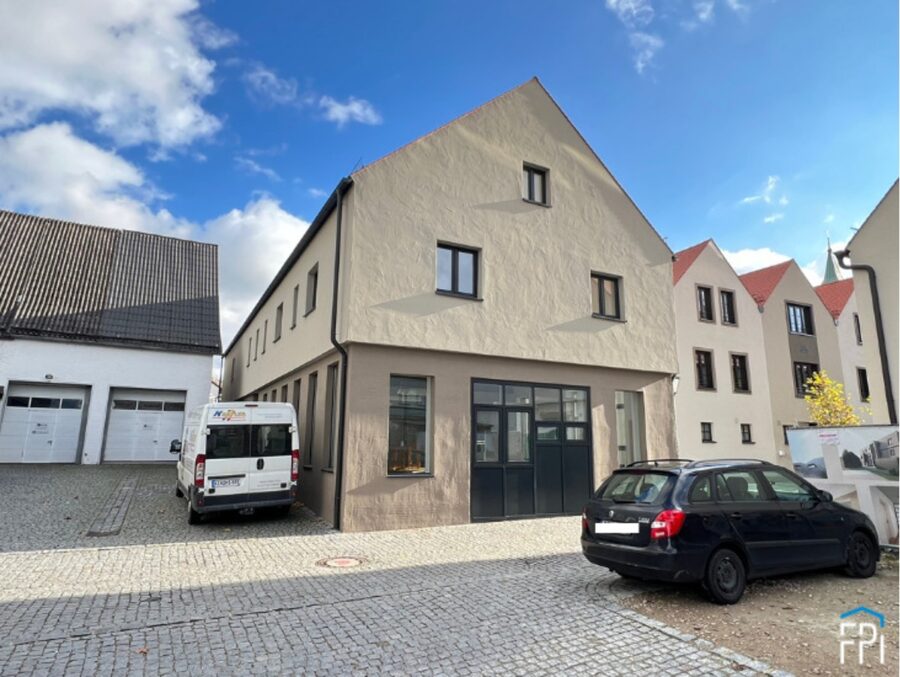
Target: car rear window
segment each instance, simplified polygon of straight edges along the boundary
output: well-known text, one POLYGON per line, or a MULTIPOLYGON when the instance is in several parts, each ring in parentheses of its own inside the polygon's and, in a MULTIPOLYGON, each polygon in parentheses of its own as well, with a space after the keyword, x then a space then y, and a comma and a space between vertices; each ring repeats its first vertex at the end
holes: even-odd
POLYGON ((253 426, 255 442, 253 453, 254 456, 273 456, 288 455, 292 452, 290 425, 265 425, 253 426))
POLYGON ((620 472, 613 475, 601 488, 598 492, 597 498, 601 500, 609 500, 619 503, 632 503, 646 505, 659 505, 665 500, 670 492, 675 480, 674 476, 666 473, 647 471, 639 472, 620 472))
POLYGON ((210 426, 206 441, 206 455, 208 459, 230 459, 250 456, 250 450, 248 442, 248 426, 210 426))

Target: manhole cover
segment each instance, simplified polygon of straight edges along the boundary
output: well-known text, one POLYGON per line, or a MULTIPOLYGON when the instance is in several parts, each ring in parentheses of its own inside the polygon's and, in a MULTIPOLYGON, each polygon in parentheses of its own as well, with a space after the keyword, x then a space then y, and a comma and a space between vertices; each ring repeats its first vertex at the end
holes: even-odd
POLYGON ((357 567, 365 562, 364 558, 343 556, 341 557, 336 557, 323 559, 318 561, 317 565, 330 568, 335 568, 339 569, 357 567))

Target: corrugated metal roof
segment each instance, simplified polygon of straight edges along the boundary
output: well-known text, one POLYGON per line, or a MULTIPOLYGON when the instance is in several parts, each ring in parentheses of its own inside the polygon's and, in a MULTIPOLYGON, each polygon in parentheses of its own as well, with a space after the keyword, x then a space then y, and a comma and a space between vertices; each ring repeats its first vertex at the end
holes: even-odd
POLYGON ((0 210, 0 333, 61 338, 71 340, 215 353, 220 351, 217 249, 215 245, 132 231, 110 229, 0 210))

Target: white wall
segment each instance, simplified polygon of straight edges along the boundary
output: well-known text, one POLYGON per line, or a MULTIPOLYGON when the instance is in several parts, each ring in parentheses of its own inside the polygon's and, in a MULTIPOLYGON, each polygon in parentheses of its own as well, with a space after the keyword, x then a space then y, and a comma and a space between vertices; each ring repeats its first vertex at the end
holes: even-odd
MULTIPOLYGON (((90 385, 89 400, 82 452, 82 463, 99 464, 111 388, 121 387, 186 391, 186 409, 209 402, 212 357, 208 355, 184 354, 150 350, 97 346, 54 341, 16 339, 0 341, 0 383, 8 395, 10 382, 52 383, 58 385, 90 385), (52 374, 52 381, 45 378, 46 374, 52 374)), ((0 406, 0 417, 6 400, 6 394, 0 406)))
POLYGON ((861 398, 857 369, 866 368, 870 392, 872 394, 872 370, 866 361, 865 348, 865 336, 861 345, 857 342, 853 316, 858 310, 855 291, 850 297, 836 323, 842 367, 842 381, 849 401, 864 423, 870 423, 872 419, 871 406, 861 398))

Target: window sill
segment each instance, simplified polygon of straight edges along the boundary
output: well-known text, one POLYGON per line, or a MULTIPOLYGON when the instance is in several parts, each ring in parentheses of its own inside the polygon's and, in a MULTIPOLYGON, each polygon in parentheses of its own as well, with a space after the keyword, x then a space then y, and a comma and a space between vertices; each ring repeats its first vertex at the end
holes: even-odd
POLYGON ((813 337, 817 336, 815 334, 800 332, 789 331, 789 334, 792 335, 815 338, 813 337))
POLYGON ((714 440, 702 440, 701 442, 704 444, 715 444, 718 443, 714 440))
POLYGON ((444 290, 436 289, 435 294, 437 295, 470 300, 470 301, 483 302, 483 298, 479 296, 456 292, 444 290))
POLYGON ((714 387, 701 387, 699 386, 695 389, 700 392, 717 392, 717 389, 714 387))
POLYGON ((385 477, 389 479, 398 479, 431 478, 435 477, 433 473, 407 473, 401 474, 387 474, 385 477))
POLYGON ((595 319, 605 320, 613 322, 623 323, 627 323, 627 320, 623 318, 610 316, 602 315, 598 313, 592 313, 592 317, 595 319))
POLYGON ((272 343, 274 344, 281 340, 281 339, 280 335, 279 337, 273 339, 272 343))
POLYGON ((746 395, 751 395, 753 391, 749 390, 733 390, 733 394, 746 395))
POLYGON ((747 442, 748 441, 742 441, 742 444, 745 445, 754 445, 756 444, 755 441, 751 441, 747 442))
POLYGON ((706 318, 698 317, 698 321, 703 323, 712 324, 716 324, 716 322, 714 318, 706 318))
POLYGON ((291 330, 295 329, 297 325, 295 321, 290 327, 291 330))
POLYGON ((334 469, 332 468, 320 468, 321 472, 332 474, 334 473, 334 469))
POLYGON ((528 199, 523 197, 522 199, 525 203, 546 208, 550 208, 551 204, 528 199))
POLYGON ((316 309, 314 306, 313 308, 306 310, 303 316, 304 318, 310 315, 316 309))
POLYGON ((738 323, 734 322, 735 323, 725 322, 721 322, 721 326, 736 328, 739 326, 738 323))

